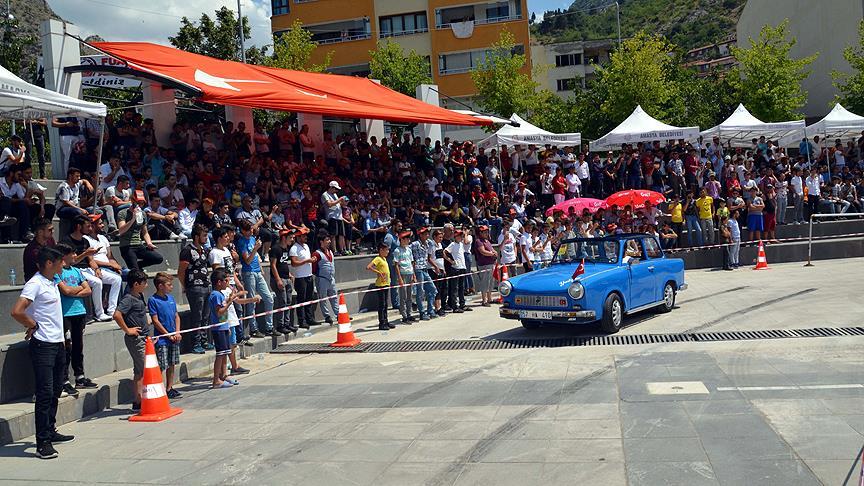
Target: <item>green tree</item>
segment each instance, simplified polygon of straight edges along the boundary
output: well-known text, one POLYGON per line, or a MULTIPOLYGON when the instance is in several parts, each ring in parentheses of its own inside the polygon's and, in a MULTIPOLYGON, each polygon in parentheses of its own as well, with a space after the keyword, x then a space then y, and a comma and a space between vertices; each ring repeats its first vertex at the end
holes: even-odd
POLYGON ((17 75, 27 77, 24 71, 32 71, 33 65, 33 59, 26 52, 30 47, 36 44, 36 36, 20 33, 19 24, 17 19, 7 19, 2 24, 4 31, 2 35, 2 44, 0 44, 0 64, 11 72, 17 75))
MULTIPOLYGON (((214 19, 205 13, 202 14, 197 24, 185 17, 181 21, 181 26, 176 36, 170 36, 169 40, 174 47, 190 52, 225 60, 240 61, 238 32, 239 28, 238 21, 233 11, 225 7, 215 11, 214 19)), ((260 48, 253 46, 246 49, 246 61, 253 64, 262 64, 266 55, 266 48, 260 48)), ((244 40, 250 40, 251 34, 248 18, 243 16, 243 34, 244 40)))
POLYGON ((329 67, 334 51, 329 51, 322 62, 318 64, 312 63, 312 56, 318 46, 312 39, 312 33, 302 27, 302 22, 298 19, 292 24, 291 28, 276 35, 274 42, 274 50, 273 55, 265 61, 268 66, 286 69, 311 72, 323 72, 329 67))
POLYGON ((864 21, 859 23, 858 32, 859 38, 857 46, 848 46, 844 49, 843 56, 849 64, 851 68, 851 73, 847 73, 835 70, 831 73, 834 80, 834 85, 840 93, 834 101, 840 103, 846 108, 857 113, 864 112, 864 21))
POLYGON ((637 105, 641 105, 646 112, 657 119, 668 120, 680 107, 679 92, 675 77, 678 66, 670 54, 675 48, 662 36, 640 32, 633 37, 624 41, 620 47, 612 53, 608 65, 596 67, 597 84, 605 85, 606 96, 603 100, 600 108, 606 118, 620 121, 625 119, 637 105))
POLYGON ((818 53, 801 59, 791 59, 790 52, 797 40, 787 35, 788 19, 776 26, 764 25, 757 39, 748 38, 749 48, 732 47, 731 51, 739 64, 737 72, 730 73, 730 77, 735 82, 740 99, 754 116, 766 122, 775 122, 801 118, 800 108, 806 103, 808 93, 801 88, 801 82, 809 76, 810 72, 808 66, 818 57, 818 53))
POLYGON ((379 43, 376 50, 369 51, 370 55, 370 78, 380 80, 382 85, 409 96, 415 96, 417 87, 421 84, 427 84, 432 82, 430 75, 430 62, 428 58, 417 54, 413 49, 406 55, 401 46, 394 42, 388 41, 379 43))
POLYGON ((582 121, 579 116, 580 112, 575 101, 568 99, 564 99, 548 90, 544 89, 537 93, 532 111, 529 117, 529 121, 536 126, 554 133, 568 133, 579 132, 582 125, 582 121))
POLYGON ((536 101, 536 89, 538 85, 524 69, 526 65, 526 55, 517 52, 514 35, 505 29, 501 34, 499 40, 490 47, 485 57, 476 68, 471 71, 471 77, 475 85, 479 100, 479 105, 484 111, 507 118, 514 113, 521 114, 526 114, 534 108, 536 101))

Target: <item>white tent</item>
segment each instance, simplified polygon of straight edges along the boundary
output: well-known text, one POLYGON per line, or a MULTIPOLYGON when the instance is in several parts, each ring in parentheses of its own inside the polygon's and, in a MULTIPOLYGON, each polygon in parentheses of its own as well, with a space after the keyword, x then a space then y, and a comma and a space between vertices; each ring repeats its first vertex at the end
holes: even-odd
MULTIPOLYGON (((777 140, 784 146, 797 144, 804 135, 805 122, 803 120, 782 122, 766 123, 752 115, 743 104, 739 104, 733 113, 719 125, 701 132, 703 138, 706 142, 715 136, 720 138, 721 143, 725 145, 730 142, 734 146, 751 146, 752 139, 763 136, 769 140, 777 140), (785 139, 790 143, 782 144, 785 139)), ((696 141, 695 137, 690 141, 696 141)))
POLYGON ((648 115, 641 107, 637 106, 630 116, 614 129, 601 138, 590 143, 590 151, 619 149, 621 144, 628 143, 647 142, 667 140, 688 139, 697 137, 699 133, 699 127, 677 127, 665 124, 648 115))
POLYGON ((103 118, 107 111, 105 106, 100 103, 92 103, 68 96, 27 83, 0 65, 0 118, 9 119, 27 119, 57 116, 77 116, 85 118, 103 118))
MULTIPOLYGON (((805 132, 807 137, 811 138, 817 135, 825 139, 832 141, 836 139, 855 139, 861 136, 864 129, 864 117, 860 116, 849 111, 838 103, 834 107, 823 119, 806 127, 805 132)), ((787 140, 781 140, 780 143, 785 146, 796 145, 800 142, 805 135, 800 133, 797 137, 791 137, 787 140)))
POLYGON ((493 123, 507 124, 508 125, 512 123, 511 120, 501 118, 491 115, 487 115, 473 111, 469 110, 450 110, 458 113, 490 121, 493 123))
POLYGON ((550 144, 560 146, 577 146, 581 144, 581 133, 575 133, 555 134, 537 127, 531 124, 515 114, 510 117, 510 121, 519 126, 510 125, 506 125, 501 128, 491 136, 479 142, 478 147, 486 149, 502 145, 514 145, 518 144, 523 145, 527 144, 540 145, 550 144))

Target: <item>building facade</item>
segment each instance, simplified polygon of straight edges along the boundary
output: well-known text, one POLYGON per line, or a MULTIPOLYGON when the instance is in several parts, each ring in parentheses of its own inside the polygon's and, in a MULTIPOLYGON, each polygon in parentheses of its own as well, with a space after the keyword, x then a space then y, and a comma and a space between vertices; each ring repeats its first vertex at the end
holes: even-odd
POLYGON ((534 80, 539 83, 539 89, 547 89, 562 98, 569 99, 573 97, 575 89, 584 87, 593 79, 596 65, 602 65, 609 61, 610 54, 618 41, 612 40, 597 40, 595 41, 579 41, 548 44, 535 44, 531 46, 531 57, 534 68, 534 80))
POLYGON ((693 69, 697 72, 697 76, 704 77, 711 75, 713 73, 722 73, 737 65, 737 62, 731 52, 731 47, 737 45, 737 41, 734 35, 730 35, 720 42, 692 49, 684 55, 684 65, 693 69))
MULTIPOLYGON (((502 30, 509 30, 516 38, 516 50, 529 55, 526 72, 530 71, 529 33, 527 15, 527 0, 472 1, 465 0, 271 0, 272 10, 271 25, 274 35, 289 28, 298 18, 320 46, 313 55, 313 62, 319 62, 332 50, 333 56, 329 71, 333 73, 364 76, 369 74, 369 51, 374 50, 378 42, 389 39, 399 44, 407 51, 412 50, 430 59, 432 80, 442 94, 450 97, 469 99, 476 92, 469 72, 484 59, 489 46, 498 40, 502 30)), ((442 96, 442 106, 446 98, 442 96)))
POLYGON ((858 45, 858 26, 864 16, 864 0, 836 0, 824 1, 802 0, 749 0, 742 12, 737 25, 737 40, 739 48, 749 47, 749 38, 757 39, 764 24, 777 25, 785 19, 789 19, 788 33, 798 41, 789 54, 794 58, 801 58, 818 53, 818 58, 810 65, 811 73, 802 83, 802 87, 807 93, 808 99, 803 111, 807 119, 820 118, 827 114, 833 105, 832 101, 838 93, 832 82, 831 71, 850 72, 850 67, 843 57, 843 51, 847 46, 858 45))

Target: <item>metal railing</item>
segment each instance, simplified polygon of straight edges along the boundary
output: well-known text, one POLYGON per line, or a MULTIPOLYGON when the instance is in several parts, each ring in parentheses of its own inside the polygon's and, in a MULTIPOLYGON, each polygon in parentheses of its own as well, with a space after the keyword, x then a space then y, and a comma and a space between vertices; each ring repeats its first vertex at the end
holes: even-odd
MULTIPOLYGON (((512 15, 510 16, 489 18, 476 20, 471 21, 476 25, 482 25, 499 23, 520 20, 522 19, 522 15, 512 15)), ((456 22, 449 22, 435 25, 436 30, 442 30, 451 28, 451 24, 456 22)))
POLYGON ((332 44, 360 40, 368 39, 372 37, 371 33, 365 33, 353 35, 336 37, 314 41, 319 45, 332 44))
POLYGON ((819 219, 826 219, 851 217, 864 217, 864 213, 827 213, 825 214, 813 214, 810 216, 809 223, 808 250, 808 258, 807 263, 803 266, 808 267, 813 266, 812 261, 812 251, 813 229, 814 220, 819 219))
POLYGON ((474 66, 470 66, 470 67, 459 68, 455 68, 442 70, 439 69, 439 74, 444 75, 453 74, 457 74, 466 73, 471 71, 476 68, 474 66))
POLYGON ((401 36, 418 34, 427 32, 430 30, 427 28, 417 28, 419 29, 408 30, 389 32, 381 32, 379 35, 380 38, 393 37, 397 37, 401 36))

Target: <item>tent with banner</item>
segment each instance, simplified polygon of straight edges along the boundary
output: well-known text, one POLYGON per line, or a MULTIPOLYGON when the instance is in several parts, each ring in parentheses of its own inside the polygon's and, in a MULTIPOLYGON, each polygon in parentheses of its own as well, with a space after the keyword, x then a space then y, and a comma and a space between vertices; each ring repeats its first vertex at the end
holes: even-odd
POLYGON ((85 118, 104 118, 107 111, 104 104, 88 102, 33 85, 21 79, 0 65, 0 119, 29 119, 56 116, 75 116, 85 118))
POLYGON ((521 118, 516 113, 510 117, 510 124, 502 127, 492 135, 478 143, 478 147, 486 149, 503 145, 522 145, 531 144, 541 146, 547 144, 562 146, 579 146, 581 142, 581 133, 575 133, 555 134, 537 127, 521 118))
POLYGON ((804 130, 804 134, 799 134, 798 136, 780 140, 781 145, 786 146, 796 145, 801 141, 804 136, 811 138, 817 135, 825 139, 832 141, 836 139, 856 139, 861 136, 864 129, 864 117, 858 115, 849 111, 838 103, 834 107, 823 119, 808 126, 804 130))
MULTIPOLYGON (((139 42, 98 42, 91 45, 126 64, 120 67, 124 74, 155 80, 205 102, 225 105, 317 114, 348 118, 376 119, 400 122, 470 126, 491 125, 489 120, 448 110, 399 93, 366 78, 332 74, 303 72, 222 60, 151 43, 139 42)), ((92 68, 84 65, 81 70, 92 68)))
POLYGON ((635 110, 619 125, 600 139, 590 142, 590 151, 620 149, 621 145, 626 143, 633 144, 640 142, 651 142, 657 140, 667 140, 690 139, 699 136, 699 127, 676 127, 660 122, 646 113, 641 106, 637 106, 635 110))
MULTIPOLYGON (((804 135, 805 124, 804 120, 768 123, 761 121, 750 113, 743 104, 739 104, 735 110, 728 118, 718 125, 709 129, 702 131, 701 135, 705 141, 709 140, 714 137, 719 137, 723 146, 730 142, 733 146, 748 147, 752 145, 752 139, 764 136, 767 140, 787 141, 783 146, 796 145, 804 135)), ((690 142, 695 142, 697 138, 692 138, 690 142)))

